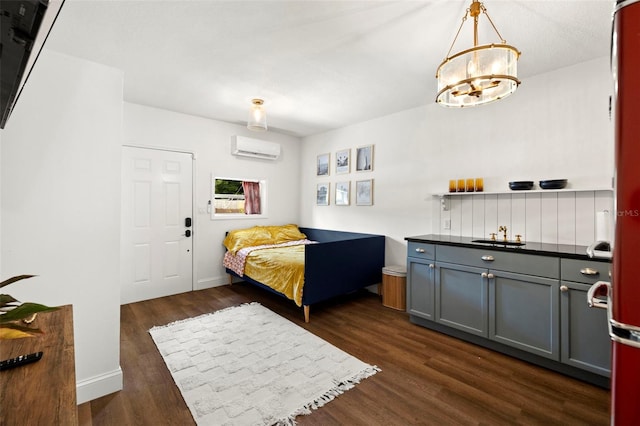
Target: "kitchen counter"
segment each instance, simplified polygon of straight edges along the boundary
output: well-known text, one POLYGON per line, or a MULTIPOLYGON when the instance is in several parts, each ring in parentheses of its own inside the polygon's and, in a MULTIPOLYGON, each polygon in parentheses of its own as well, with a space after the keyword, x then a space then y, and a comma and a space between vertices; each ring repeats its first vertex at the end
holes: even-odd
POLYGON ((545 256, 559 256, 566 258, 597 261, 610 263, 611 259, 599 258, 589 258, 586 252, 587 246, 576 245, 556 244, 536 242, 528 242, 524 241, 526 245, 518 246, 508 246, 502 245, 497 241, 493 244, 473 242, 473 240, 482 239, 475 237, 465 237, 436 234, 429 234, 417 236, 405 237, 405 241, 414 242, 431 243, 435 244, 475 248, 485 248, 497 251, 514 252, 533 254, 545 256))

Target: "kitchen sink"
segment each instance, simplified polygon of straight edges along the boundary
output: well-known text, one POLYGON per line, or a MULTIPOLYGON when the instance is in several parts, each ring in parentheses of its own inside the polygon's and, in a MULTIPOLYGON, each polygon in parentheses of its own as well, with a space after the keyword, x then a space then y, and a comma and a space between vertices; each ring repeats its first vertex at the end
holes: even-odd
POLYGON ((475 239, 477 240, 472 240, 472 242, 479 243, 495 245, 506 246, 522 246, 526 244, 524 242, 508 241, 503 241, 487 239, 475 239))

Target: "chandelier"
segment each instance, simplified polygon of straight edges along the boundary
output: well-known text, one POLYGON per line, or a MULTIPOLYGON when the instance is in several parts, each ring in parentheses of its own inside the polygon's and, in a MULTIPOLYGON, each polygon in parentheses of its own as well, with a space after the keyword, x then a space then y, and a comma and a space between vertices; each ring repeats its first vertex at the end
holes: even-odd
POLYGON ((489 16, 484 5, 477 0, 473 0, 465 15, 446 57, 437 70, 438 90, 436 102, 448 107, 463 107, 481 105, 503 98, 514 92, 520 83, 517 77, 517 63, 520 53, 515 47, 507 45, 489 16), (473 17, 474 25, 474 46, 451 56, 451 52, 463 26, 469 16, 473 17), (483 12, 501 41, 496 44, 478 45, 478 18, 483 12))

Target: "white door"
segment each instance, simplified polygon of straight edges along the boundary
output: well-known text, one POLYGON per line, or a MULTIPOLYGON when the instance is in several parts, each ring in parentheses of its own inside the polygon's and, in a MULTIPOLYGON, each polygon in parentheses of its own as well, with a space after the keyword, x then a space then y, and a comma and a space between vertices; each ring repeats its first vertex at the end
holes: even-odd
POLYGON ((192 290, 192 263, 193 239, 192 212, 192 154, 123 146, 122 157, 121 275, 121 304, 130 303, 185 292, 192 290))

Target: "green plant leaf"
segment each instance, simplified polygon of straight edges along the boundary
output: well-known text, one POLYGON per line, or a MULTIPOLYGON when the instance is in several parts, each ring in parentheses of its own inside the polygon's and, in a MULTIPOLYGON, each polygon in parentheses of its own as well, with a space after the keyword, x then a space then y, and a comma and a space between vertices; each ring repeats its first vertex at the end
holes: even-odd
POLYGON ((0 288, 13 283, 17 281, 19 281, 23 279, 27 279, 36 276, 34 275, 18 275, 20 276, 15 276, 4 281, 0 282, 0 288))
POLYGON ((14 302, 18 302, 18 300, 17 300, 11 296, 6 294, 0 294, 0 308, 5 306, 9 304, 14 302))
POLYGON ((4 314, 0 315, 0 324, 4 324, 15 321, 23 319, 28 317, 35 313, 42 312, 58 310, 58 307, 50 307, 35 303, 29 303, 24 303, 18 307, 4 314))

